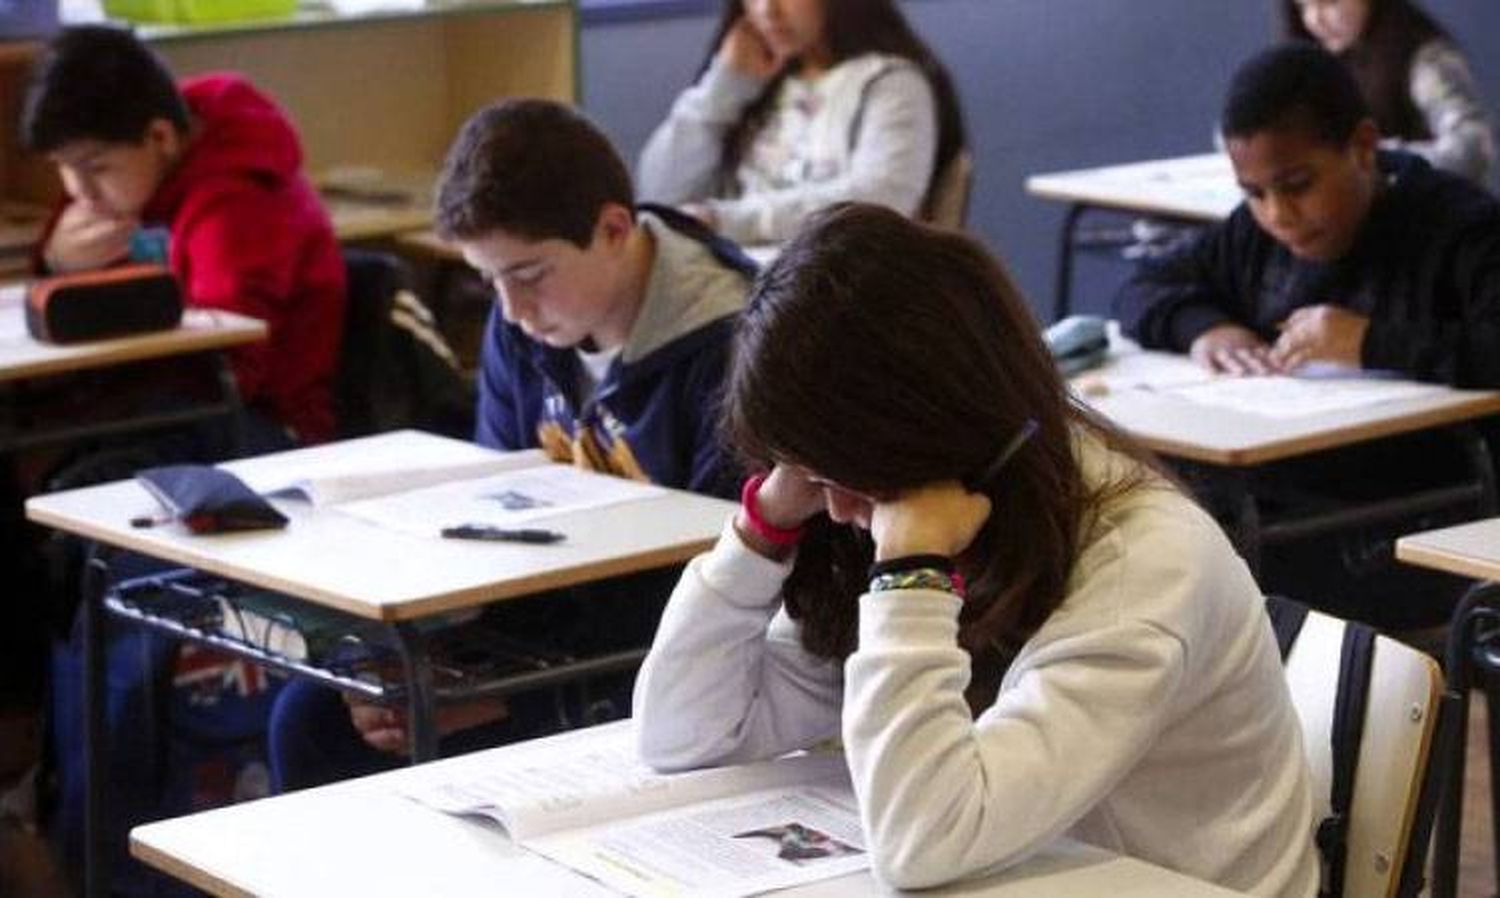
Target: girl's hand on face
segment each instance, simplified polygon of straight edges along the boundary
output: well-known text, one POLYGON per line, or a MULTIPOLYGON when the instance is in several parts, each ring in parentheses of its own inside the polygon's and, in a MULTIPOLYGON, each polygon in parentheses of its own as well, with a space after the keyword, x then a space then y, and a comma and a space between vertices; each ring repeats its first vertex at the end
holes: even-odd
POLYGON ((960 554, 968 547, 990 516, 993 507, 988 496, 967 491, 958 481, 944 481, 904 492, 889 501, 876 502, 871 519, 871 534, 876 544, 876 559, 883 560, 914 555, 934 554, 952 558, 960 554))
MULTIPOLYGON (((756 494, 756 511, 762 520, 773 527, 790 530, 800 527, 810 518, 824 510, 825 501, 822 489, 811 480, 806 470, 795 465, 777 464, 761 484, 756 494)), ((780 559, 789 555, 792 547, 774 544, 760 536, 750 525, 742 508, 736 515, 735 526, 742 539, 752 550, 768 558, 780 559)))
POLYGON ((770 80, 786 61, 778 57, 746 17, 741 17, 726 32, 717 54, 721 63, 742 74, 758 80, 770 80))
POLYGON ((792 529, 802 525, 809 519, 825 509, 825 501, 822 488, 812 480, 807 469, 795 465, 778 464, 771 471, 757 493, 757 506, 762 519, 773 526, 784 529, 792 529))

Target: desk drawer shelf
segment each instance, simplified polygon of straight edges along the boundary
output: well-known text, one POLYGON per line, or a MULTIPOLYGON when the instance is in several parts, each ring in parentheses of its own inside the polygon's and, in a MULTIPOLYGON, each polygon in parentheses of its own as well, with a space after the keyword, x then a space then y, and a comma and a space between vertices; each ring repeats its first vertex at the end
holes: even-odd
MULTIPOLYGON (((122 582, 106 593, 103 606, 111 613, 288 673, 303 676, 384 704, 397 704, 407 699, 400 675, 401 661, 396 635, 384 625, 189 569, 179 568, 122 582)), ((626 668, 639 662, 643 652, 624 652, 583 661, 527 646, 502 634, 480 619, 432 629, 424 634, 433 677, 433 695, 440 702, 551 687, 581 676, 626 668)))

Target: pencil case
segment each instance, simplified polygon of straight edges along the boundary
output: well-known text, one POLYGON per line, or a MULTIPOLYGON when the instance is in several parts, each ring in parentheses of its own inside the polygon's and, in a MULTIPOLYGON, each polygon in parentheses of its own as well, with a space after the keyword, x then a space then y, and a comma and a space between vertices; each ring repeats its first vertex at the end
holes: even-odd
POLYGON ((198 534, 245 530, 282 528, 289 522, 285 516, 233 474, 218 468, 204 465, 172 465, 149 468, 137 472, 136 479, 150 492, 173 519, 180 521, 192 532, 198 534))
POLYGON ((68 344, 174 328, 181 322, 183 302, 176 277, 161 265, 134 264, 99 270, 46 277, 32 282, 27 291, 25 308, 27 329, 35 339, 49 343, 68 344))
POLYGON ((1108 351, 1107 326, 1105 320, 1097 316, 1075 315, 1054 323, 1044 331, 1044 340, 1060 371, 1065 376, 1071 376, 1087 369, 1099 366, 1105 361, 1108 351))

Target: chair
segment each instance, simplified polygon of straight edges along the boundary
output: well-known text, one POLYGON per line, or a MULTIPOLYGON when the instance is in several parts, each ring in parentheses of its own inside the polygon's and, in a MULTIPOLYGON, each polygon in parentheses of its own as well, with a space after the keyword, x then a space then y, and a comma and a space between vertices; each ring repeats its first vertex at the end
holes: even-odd
MULTIPOLYGON (((1357 751, 1345 837, 1342 886, 1331 898, 1414 898, 1422 888, 1426 852, 1436 807, 1443 765, 1429 763, 1438 746, 1446 743, 1453 724, 1452 704, 1443 692, 1443 678, 1437 663, 1424 653, 1363 627, 1271 597, 1267 603, 1282 642, 1287 682, 1302 726, 1304 746, 1312 776, 1316 818, 1328 826, 1335 775, 1337 740, 1333 725, 1340 701, 1348 701, 1353 677, 1347 676, 1346 633, 1356 627, 1373 636, 1373 653, 1370 657, 1368 699, 1364 706, 1362 732, 1352 735, 1357 751), (1299 630, 1288 637, 1279 616, 1306 614, 1299 630)), ((1331 859, 1320 833, 1320 848, 1324 855, 1324 895, 1329 893, 1331 859)))
POLYGON ((919 215, 920 220, 933 225, 956 230, 965 227, 974 175, 974 161, 972 152, 966 148, 960 148, 933 179, 919 215))
POLYGON ((465 438, 473 434, 473 391, 459 372, 455 358, 427 306, 409 289, 406 267, 399 258, 389 253, 348 247, 344 251, 348 299, 335 391, 340 436, 348 438, 410 426, 465 438))

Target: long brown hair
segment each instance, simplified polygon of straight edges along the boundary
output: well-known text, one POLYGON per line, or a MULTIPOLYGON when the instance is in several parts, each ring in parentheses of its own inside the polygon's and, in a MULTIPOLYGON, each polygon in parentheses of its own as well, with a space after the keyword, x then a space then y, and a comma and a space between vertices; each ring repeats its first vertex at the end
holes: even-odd
MULTIPOLYGON (((835 64, 866 53, 879 52, 908 59, 917 65, 931 85, 937 104, 938 140, 933 179, 968 141, 957 92, 948 70, 914 31, 893 0, 825 0, 824 37, 835 64)), ((727 181, 740 163, 746 146, 764 124, 781 83, 800 63, 793 60, 771 79, 763 91, 745 110, 726 136, 721 152, 720 175, 727 181)), ((707 70, 729 30, 745 15, 743 0, 725 0, 723 12, 698 75, 707 70)))
MULTIPOLYGON (((1000 265, 977 243, 964 235, 928 228, 880 206, 842 203, 817 214, 758 278, 739 328, 725 402, 725 433, 752 468, 794 462, 853 490, 881 495, 955 477, 993 500, 993 512, 962 559, 970 593, 960 618, 960 643, 977 659, 992 647, 1013 648, 1035 631, 1058 605, 1095 512, 1106 499, 1145 480, 1135 474, 1102 486, 1085 484, 1073 447, 1080 429, 1150 463, 1072 402, 1019 292, 1000 265), (997 473, 992 470, 997 454, 1034 420, 1037 432, 997 473)), ((784 593, 788 613, 800 622, 804 647, 820 657, 843 658, 856 646, 857 598, 865 589, 873 547, 866 533, 819 516, 810 522, 784 593)))
MULTIPOLYGON (((1368 0, 1369 11, 1363 32, 1349 48, 1338 55, 1354 76, 1382 134, 1407 140, 1424 140, 1433 137, 1424 118, 1410 97, 1410 74, 1413 58, 1420 47, 1434 38, 1452 39, 1431 16, 1407 0, 1368 0)), ((1303 23, 1297 0, 1279 0, 1286 37, 1314 42, 1314 37, 1303 23)))

